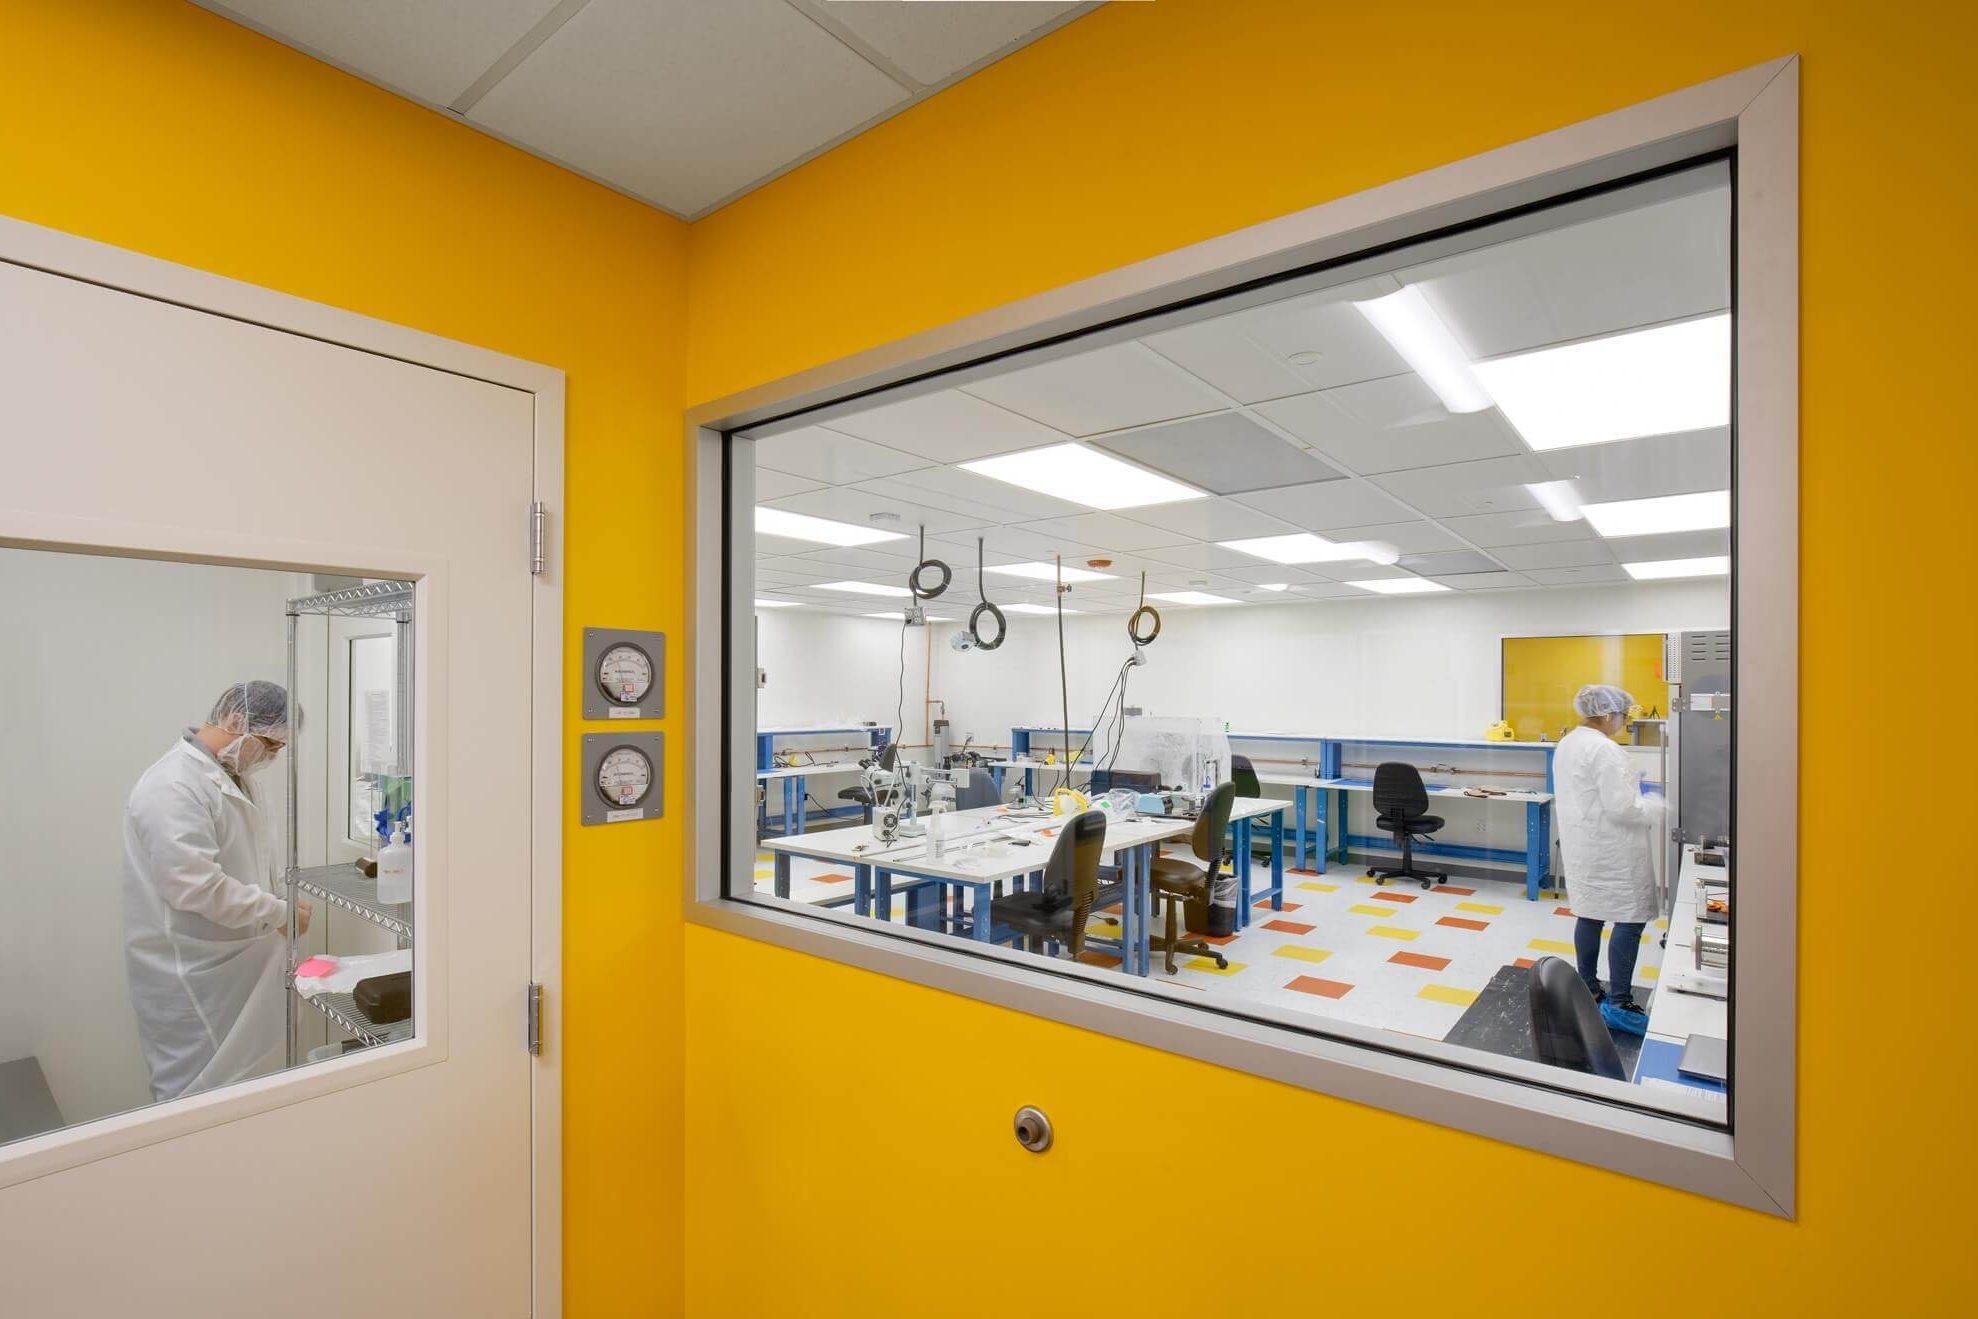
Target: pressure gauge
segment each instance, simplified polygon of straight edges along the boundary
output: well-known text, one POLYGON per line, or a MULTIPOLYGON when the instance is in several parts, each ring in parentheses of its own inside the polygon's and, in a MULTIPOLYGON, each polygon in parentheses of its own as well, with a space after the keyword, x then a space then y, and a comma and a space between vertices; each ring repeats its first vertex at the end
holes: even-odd
POLYGON ((608 647, 600 658, 595 673, 595 679, 600 690, 608 700, 619 706, 640 706, 652 688, 655 674, 651 657, 638 645, 627 642, 621 642, 608 647))
POLYGON ((646 720, 664 717, 665 637, 661 632, 589 627, 584 629, 583 665, 590 680, 583 685, 583 718, 605 720, 646 720))
POLYGON ((613 824, 660 817, 663 809, 663 733, 610 732, 584 735, 581 741, 582 805, 581 818, 584 825, 613 824))
POLYGON ((621 746, 609 752, 600 763, 596 776, 597 791, 606 804, 614 810, 637 807, 651 791, 654 775, 653 763, 642 751, 629 746, 621 746))

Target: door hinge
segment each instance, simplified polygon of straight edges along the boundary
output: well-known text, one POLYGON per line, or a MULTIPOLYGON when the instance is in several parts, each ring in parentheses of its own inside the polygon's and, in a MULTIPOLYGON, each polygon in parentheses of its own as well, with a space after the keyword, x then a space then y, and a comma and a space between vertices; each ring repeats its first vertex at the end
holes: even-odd
POLYGON ((530 568, 531 575, 544 575, 547 565, 547 509, 544 501, 533 501, 529 507, 530 568))
POLYGON ((526 1021, 525 1026, 525 1043, 529 1055, 540 1057, 543 1051, 543 985, 532 982, 526 987, 525 998, 526 1021))

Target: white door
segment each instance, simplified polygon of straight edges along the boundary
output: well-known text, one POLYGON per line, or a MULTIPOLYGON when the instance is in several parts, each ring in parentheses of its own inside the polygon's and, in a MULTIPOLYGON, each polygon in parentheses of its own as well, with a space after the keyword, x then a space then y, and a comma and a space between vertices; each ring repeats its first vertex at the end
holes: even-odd
MULTIPOLYGON (((531 569, 525 533, 534 472, 534 394, 0 262, 0 543, 417 580, 415 1039, 0 1147, 0 1312, 22 1316, 343 1314, 483 1317, 528 1315, 531 1295, 531 1065, 522 1029, 531 962, 531 569)), ((89 747, 77 747, 73 763, 46 765, 51 775, 90 776, 89 747)))

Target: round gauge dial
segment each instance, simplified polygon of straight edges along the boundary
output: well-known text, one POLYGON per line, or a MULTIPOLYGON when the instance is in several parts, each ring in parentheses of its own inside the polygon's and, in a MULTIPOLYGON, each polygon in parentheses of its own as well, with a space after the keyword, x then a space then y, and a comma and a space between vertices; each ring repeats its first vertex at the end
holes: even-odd
POLYGON ((644 752, 632 747, 620 747, 608 753, 599 764, 596 787, 601 799, 613 809, 626 809, 639 806, 651 791, 654 775, 653 763, 644 752))
POLYGON ((650 656, 641 647, 628 643, 610 646, 600 657, 595 677, 600 690, 607 699, 619 705, 638 706, 652 689, 654 678, 654 667, 650 656))

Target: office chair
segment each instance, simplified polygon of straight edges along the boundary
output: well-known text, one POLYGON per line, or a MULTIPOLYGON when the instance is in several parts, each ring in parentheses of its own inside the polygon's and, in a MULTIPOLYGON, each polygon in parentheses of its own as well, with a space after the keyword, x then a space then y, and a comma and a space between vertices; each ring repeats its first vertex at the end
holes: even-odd
POLYGON ((1260 782, 1251 760, 1243 755, 1232 754, 1230 779, 1235 788, 1237 797, 1257 798, 1263 796, 1260 782))
POLYGON ((1100 863, 1104 849, 1105 817, 1102 812, 1088 811, 1072 818, 1061 828, 1044 870, 1042 889, 996 897, 991 901, 989 916, 993 926, 1004 926, 1019 936, 1063 943, 1075 960, 1084 950, 1087 922, 1093 910, 1110 902, 1099 886, 1100 863))
POLYGON ((956 810, 965 810, 998 805, 1002 803, 1002 794, 989 770, 974 767, 969 772, 968 783, 957 790, 956 810))
POLYGON ((1372 788, 1373 804, 1377 813, 1377 824, 1392 835, 1401 853, 1399 867, 1370 867, 1366 874, 1378 884, 1384 884, 1388 878, 1408 878, 1418 880, 1424 890, 1446 881, 1447 873, 1416 870, 1412 863, 1412 842, 1415 837, 1433 834, 1446 823, 1441 817, 1426 814, 1429 800, 1420 772, 1411 764, 1403 762, 1384 762, 1377 767, 1372 788))
MULTIPOLYGON (((861 807, 864 824, 872 824, 873 801, 864 784, 860 783, 840 791, 837 795, 839 800, 858 802, 861 807)), ((879 769, 891 771, 897 762, 898 744, 896 740, 887 743, 878 754, 877 762, 879 769)))
POLYGON ((1213 789, 1202 808, 1190 838, 1190 846, 1206 868, 1180 858, 1156 857, 1151 864, 1150 880, 1153 900, 1165 904, 1165 935, 1153 935, 1149 944, 1164 951, 1164 969, 1172 975, 1176 970, 1175 953, 1181 952, 1213 958, 1219 969, 1227 967, 1227 960, 1217 949, 1200 938, 1181 937, 1176 925, 1179 912, 1186 905, 1190 929, 1206 930, 1213 886, 1223 861, 1225 834, 1236 793, 1234 784, 1226 782, 1213 789))
POLYGON ((1538 958, 1530 970, 1529 1001, 1535 1054, 1542 1063, 1623 1081, 1628 1079, 1616 1046, 1594 999, 1574 967, 1556 956, 1538 958))

